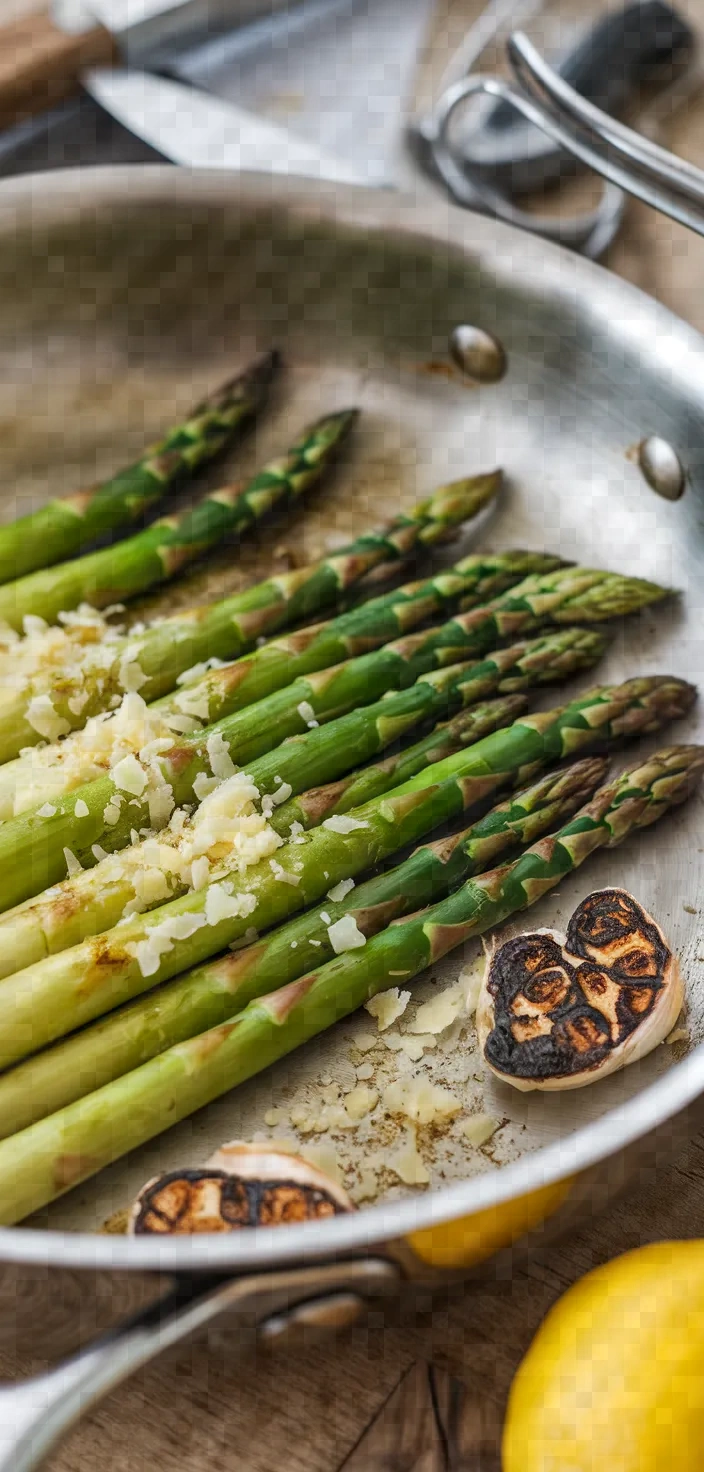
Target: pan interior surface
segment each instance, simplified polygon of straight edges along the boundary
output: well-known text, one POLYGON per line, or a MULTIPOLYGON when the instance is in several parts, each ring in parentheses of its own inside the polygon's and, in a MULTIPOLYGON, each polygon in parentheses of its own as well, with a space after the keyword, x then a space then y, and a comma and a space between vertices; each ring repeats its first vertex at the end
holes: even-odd
MULTIPOLYGON (((331 488, 290 521, 266 528, 140 607, 151 616, 212 598, 314 555, 462 474, 503 466, 509 482, 500 507, 477 541, 479 547, 548 549, 578 561, 655 579, 682 591, 682 598, 621 626, 599 671, 579 685, 661 671, 704 681, 703 566, 704 346, 665 311, 594 267, 490 222, 400 200, 287 182, 274 200, 263 180, 195 179, 158 169, 55 177, 7 186, 0 201, 0 435, 2 513, 8 518, 110 471, 258 348, 279 344, 288 366, 274 405, 237 455, 237 475, 284 445, 303 422, 326 410, 356 402, 363 412, 354 447, 331 488), (507 372, 500 383, 476 386, 451 367, 450 336, 463 323, 496 335, 506 352, 507 372), (676 503, 660 498, 645 481, 632 448, 653 433, 671 442, 689 472, 685 495, 676 503)), ((180 1125, 55 1204, 30 1225, 75 1231, 96 1229, 155 1172, 200 1163, 225 1139, 281 1138, 339 1169, 362 1205, 374 1198, 368 1163, 383 1199, 466 1181, 570 1136, 614 1110, 613 1148, 618 1147, 619 1109, 704 1038, 704 949, 698 912, 704 877, 701 797, 656 828, 593 860, 506 932, 543 926, 565 929, 570 912, 589 889, 625 885, 658 920, 681 959, 688 1000, 687 1043, 660 1047, 642 1062, 585 1091, 556 1095, 520 1094, 489 1080, 480 1067, 472 1022, 438 1042, 418 1065, 402 1064, 459 1095, 463 1109, 447 1131, 419 1130, 417 1146, 429 1179, 413 1181, 408 1126, 378 1112, 338 1137, 309 1126, 326 1101, 353 1088, 366 1061, 380 1094, 402 1067, 366 1013, 351 1018, 266 1074, 180 1125), (481 1146, 469 1141, 463 1124, 478 1112, 496 1121, 495 1132, 481 1146)), ((416 982, 410 1012, 479 961, 478 942, 416 982)), ((699 715, 636 750, 704 736, 699 715)), ((544 691, 534 703, 546 707, 561 698, 544 691)))

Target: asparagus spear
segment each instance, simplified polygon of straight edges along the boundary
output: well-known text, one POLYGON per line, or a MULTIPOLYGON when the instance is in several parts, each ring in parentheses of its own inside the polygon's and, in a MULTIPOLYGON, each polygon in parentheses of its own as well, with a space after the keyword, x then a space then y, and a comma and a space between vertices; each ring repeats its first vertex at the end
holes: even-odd
POLYGON ((330 887, 377 864, 457 814, 475 806, 527 768, 602 748, 621 737, 659 730, 665 722, 687 713, 696 698, 695 688, 673 677, 655 676, 592 689, 564 707, 531 714, 419 774, 377 802, 368 803, 343 818, 333 819, 279 849, 276 872, 267 861, 252 866, 242 877, 235 865, 230 875, 237 892, 229 896, 221 882, 185 896, 11 976, 0 985, 0 1068, 5 1067, 183 970, 201 963, 242 938, 254 923, 261 932, 321 898, 330 887))
POLYGON ((206 965, 132 1003, 0 1076, 0 1138, 13 1134, 135 1068, 166 1049, 231 1017, 250 1001, 304 974, 313 959, 318 967, 335 955, 329 928, 346 915, 352 915, 361 934, 368 938, 394 920, 451 892, 468 878, 565 820, 590 797, 605 775, 607 763, 603 758, 588 758, 547 775, 508 799, 462 833, 418 848, 404 863, 365 882, 340 901, 326 900, 325 922, 317 911, 308 911, 246 949, 206 965))
MULTIPOLYGON (((492 693, 558 682, 578 670, 593 666, 604 651, 604 639, 593 631, 563 630, 539 639, 514 645, 477 664, 454 666, 421 676, 415 685, 397 694, 388 693, 375 703, 358 708, 324 726, 309 730, 247 764, 247 774, 263 795, 305 791, 315 776, 333 776, 384 748, 420 722, 459 707, 473 706, 471 742, 515 718, 524 707, 516 695, 477 708, 475 702, 492 693)), ((150 907, 144 899, 145 844, 133 846, 117 860, 105 856, 95 872, 92 868, 53 890, 49 901, 43 899, 0 922, 0 934, 6 941, 0 975, 21 969, 46 953, 46 948, 56 951, 117 924, 127 905, 140 897, 142 911, 150 907)), ((346 676, 364 674, 372 660, 368 657, 337 669, 342 679, 333 703, 339 709, 341 689, 350 684, 346 676)), ((165 878, 155 889, 153 905, 163 901, 169 891, 165 878)), ((175 896, 187 888, 175 868, 170 880, 175 896)), ((124 823, 140 823, 131 802, 125 809, 124 823)), ((90 815, 88 787, 85 799, 73 800, 84 803, 83 821, 90 815)), ((211 761, 213 735, 207 739, 205 753, 211 761)), ((370 681, 359 696, 367 700, 372 690, 370 681)), ((349 704, 353 706, 358 683, 354 679, 349 704)), ((258 746, 270 744, 266 735, 257 735, 258 746)), ((14 827, 9 823, 0 835, 0 851, 4 833, 14 827)), ((266 721, 261 721, 261 733, 267 731, 266 721)), ((92 849, 90 860, 100 856, 92 849)))
POLYGON ((307 492, 327 470, 357 417, 357 410, 348 410, 325 416, 307 428, 285 455, 272 461, 244 484, 229 485, 212 492, 183 514, 165 517, 124 542, 21 578, 0 589, 0 621, 21 632, 26 615, 32 614, 52 623, 62 611, 72 610, 86 600, 94 609, 132 598, 149 588, 175 577, 185 566, 212 547, 241 534, 254 521, 307 492))
MULTIPOLYGON (((555 568, 559 559, 541 554, 515 552, 497 555, 468 556, 452 570, 425 581, 412 583, 321 624, 272 641, 245 657, 188 682, 177 692, 152 703, 149 716, 163 722, 164 729, 184 730, 215 722, 267 696, 301 676, 335 664, 356 653, 378 647, 426 620, 434 612, 450 612, 459 600, 478 603, 520 580, 530 571, 555 568)), ((31 749, 22 757, 0 767, 0 819, 5 820, 71 792, 110 765, 110 733, 119 731, 122 746, 125 740, 124 724, 115 716, 94 718, 84 730, 37 752, 31 749)), ((143 746, 137 722, 134 751, 143 746)))
MULTIPOLYGON (((62 668, 13 683, 11 674, 5 678, 0 721, 0 762, 10 761, 25 747, 35 746, 45 733, 33 719, 31 702, 39 696, 46 697, 65 731, 81 728, 90 716, 107 709, 130 685, 125 673, 138 673, 141 696, 149 702, 174 689, 179 676, 205 659, 234 659, 253 647, 260 637, 313 616, 362 580, 373 568, 405 562, 421 548, 446 541, 462 523, 472 519, 495 497, 501 480, 498 472, 445 486, 409 513, 401 513, 381 532, 367 532, 343 549, 307 567, 273 578, 215 604, 191 610, 161 621, 140 634, 110 642, 111 659, 78 654, 76 662, 71 664, 70 651, 62 668)), ((484 578, 469 571, 467 592, 484 578)), ((429 588, 427 618, 433 611, 432 593, 429 588)), ((462 588, 456 588, 455 605, 462 588)))
POLYGON ((140 460, 99 485, 47 503, 44 507, 0 529, 0 584, 73 556, 98 538, 119 530, 134 521, 178 482, 185 480, 226 447, 264 402, 280 362, 278 352, 268 352, 253 362, 241 375, 231 380, 193 409, 187 420, 168 432, 162 441, 147 448, 140 460))
POLYGON ((403 971, 411 979, 453 948, 503 922, 509 915, 528 907, 599 848, 621 842, 628 834, 649 825, 690 794, 704 769, 704 749, 693 746, 667 749, 604 787, 574 818, 550 837, 542 839, 512 863, 469 880, 451 897, 382 931, 357 950, 346 953, 271 994, 250 1003, 238 1016, 171 1048, 135 1070, 0 1143, 0 1219, 4 1225, 19 1221, 125 1154, 253 1076, 350 1013, 388 986, 391 972, 403 971))

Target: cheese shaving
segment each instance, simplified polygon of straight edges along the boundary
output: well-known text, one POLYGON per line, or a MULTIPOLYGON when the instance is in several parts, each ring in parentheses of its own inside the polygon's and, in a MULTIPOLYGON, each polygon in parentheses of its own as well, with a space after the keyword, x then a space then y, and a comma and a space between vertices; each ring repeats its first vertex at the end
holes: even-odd
POLYGON ((437 996, 417 1008, 415 1015, 408 1024, 408 1031, 413 1034, 440 1034, 450 1027, 465 1010, 465 990, 459 983, 444 990, 437 996))
POLYGON ((368 1000, 365 1004, 365 1008, 377 1021, 379 1032, 383 1032, 404 1014, 412 993, 406 991, 402 992, 396 987, 382 992, 368 1000))
POLYGON ((333 949, 336 955, 365 946, 366 938, 359 929, 353 915, 347 914, 326 928, 333 949))
POLYGON ((348 1117, 355 1123, 360 1121, 367 1115, 372 1112, 378 1103, 379 1097, 378 1091, 362 1084, 351 1091, 345 1096, 344 1103, 348 1117))
POLYGON ((300 883, 300 876, 284 869, 273 857, 270 861, 270 867, 275 878, 280 881, 297 887, 300 883))
POLYGON ((310 729, 315 728, 320 724, 316 718, 314 709, 308 701, 301 701, 297 707, 297 711, 300 717, 310 729))
POLYGON ((406 1134, 404 1142, 400 1149, 388 1158, 387 1164, 389 1169, 406 1185, 425 1185, 429 1183, 430 1177, 426 1166, 418 1150, 415 1131, 410 1127, 406 1134))
POLYGON ((469 1143, 476 1148, 481 1148, 496 1133, 501 1121, 490 1115, 481 1113, 471 1117, 462 1123, 462 1133, 469 1143))
POLYGON ((214 777, 221 781, 226 780, 235 773, 235 767, 230 755, 229 746, 220 732, 215 732, 206 740, 206 747, 212 771, 214 777))
POLYGON ((64 846, 63 853, 67 868, 68 877, 71 878, 83 872, 83 867, 70 848, 64 846))
POLYGON ((351 878, 345 878, 327 892, 327 898, 334 902, 341 902, 355 886, 355 881, 351 878))
POLYGON ((365 822, 355 819, 348 815, 334 815, 324 820, 322 826, 328 830, 336 833, 346 835, 356 830, 368 828, 369 824, 365 822))
POLYGON ((186 940, 207 923, 205 915, 195 913, 169 917, 149 930, 143 940, 126 944, 125 949, 137 962, 142 975, 146 977, 153 975, 158 971, 162 956, 172 950, 176 942, 186 940))
POLYGON ((427 1035, 416 1037, 390 1033, 384 1035, 382 1040, 388 1049, 397 1053, 403 1053, 411 1062, 419 1062, 425 1051, 435 1049, 437 1045, 437 1039, 431 1035, 427 1035))
POLYGON ((29 725, 41 736, 49 742, 55 742, 62 736, 66 735, 71 729, 69 722, 57 712, 52 700, 48 694, 42 694, 32 698, 27 706, 26 717, 29 725))
POLYGON ((118 790, 127 792, 137 797, 141 796, 148 784, 148 776, 142 765, 134 755, 127 755, 112 768, 112 778, 115 785, 118 790))
POLYGON ((434 1084, 424 1076, 411 1076, 393 1081, 385 1090, 383 1096, 383 1106, 386 1113, 392 1115, 401 1115, 423 1126, 442 1124, 462 1110, 462 1101, 445 1088, 434 1084))

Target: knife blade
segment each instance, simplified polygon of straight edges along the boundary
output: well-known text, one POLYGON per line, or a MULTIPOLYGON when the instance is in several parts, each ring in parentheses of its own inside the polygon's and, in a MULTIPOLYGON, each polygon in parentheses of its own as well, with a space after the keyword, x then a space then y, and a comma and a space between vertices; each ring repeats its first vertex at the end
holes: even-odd
POLYGON ((217 97, 181 83, 136 70, 95 69, 82 76, 83 85, 96 102, 121 123, 172 162, 194 168, 210 168, 294 174, 352 184, 364 182, 352 168, 283 128, 217 97))
POLYGON ((298 0, 56 0, 53 9, 34 11, 0 28, 0 126, 5 127, 41 113, 80 91, 80 73, 87 67, 127 61, 140 66, 163 65, 195 44, 216 34, 232 30, 296 5, 298 0))

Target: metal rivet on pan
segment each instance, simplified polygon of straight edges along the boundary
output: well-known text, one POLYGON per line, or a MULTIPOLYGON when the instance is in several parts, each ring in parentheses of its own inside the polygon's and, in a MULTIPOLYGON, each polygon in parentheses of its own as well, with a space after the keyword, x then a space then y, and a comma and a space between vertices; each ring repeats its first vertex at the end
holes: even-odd
POLYGON ((641 441, 638 448, 638 463, 645 478, 653 490, 662 497, 671 501, 677 501, 685 491, 686 477, 681 460, 669 442, 659 436, 650 436, 641 441))
POLYGON ((497 339, 482 329, 468 325, 459 325, 453 329, 450 339, 450 352, 454 361, 464 374, 481 384, 498 382, 505 374, 507 367, 507 358, 503 347, 497 339))

